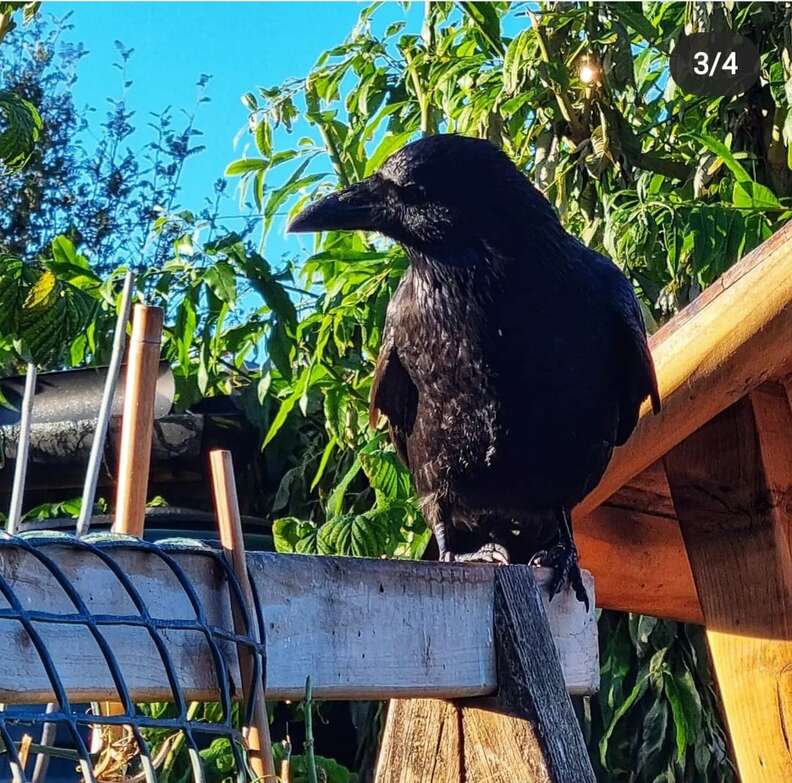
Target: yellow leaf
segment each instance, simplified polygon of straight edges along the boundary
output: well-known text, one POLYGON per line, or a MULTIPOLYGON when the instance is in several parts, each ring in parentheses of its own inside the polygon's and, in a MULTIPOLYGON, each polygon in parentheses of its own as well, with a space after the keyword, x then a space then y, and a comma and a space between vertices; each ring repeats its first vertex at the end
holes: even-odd
POLYGON ((39 277, 30 289, 26 298, 23 309, 27 311, 37 311, 51 307, 54 303, 57 297, 58 289, 58 284, 55 276, 51 271, 47 270, 41 273, 39 277))

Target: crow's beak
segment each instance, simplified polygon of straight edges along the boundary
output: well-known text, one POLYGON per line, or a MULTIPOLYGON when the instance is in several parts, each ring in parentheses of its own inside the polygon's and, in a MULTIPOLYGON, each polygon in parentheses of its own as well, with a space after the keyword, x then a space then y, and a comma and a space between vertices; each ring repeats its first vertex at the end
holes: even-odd
POLYGON ((383 203, 377 181, 372 176, 360 182, 328 195, 307 207, 293 219, 288 228, 288 232, 308 232, 332 230, 377 230, 383 212, 383 203))

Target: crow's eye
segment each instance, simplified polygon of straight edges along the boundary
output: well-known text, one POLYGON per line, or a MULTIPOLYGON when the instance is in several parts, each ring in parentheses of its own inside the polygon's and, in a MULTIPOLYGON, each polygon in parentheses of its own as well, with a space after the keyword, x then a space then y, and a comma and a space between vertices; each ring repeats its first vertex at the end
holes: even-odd
POLYGON ((424 187, 416 183, 408 183, 400 188, 400 195, 403 202, 410 205, 421 203, 427 200, 424 187))

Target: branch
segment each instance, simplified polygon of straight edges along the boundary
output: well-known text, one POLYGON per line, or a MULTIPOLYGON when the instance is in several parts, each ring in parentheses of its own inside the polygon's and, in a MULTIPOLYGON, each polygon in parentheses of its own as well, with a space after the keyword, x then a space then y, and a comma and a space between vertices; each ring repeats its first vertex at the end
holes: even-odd
MULTIPOLYGON (((576 144, 580 142, 589 136, 589 132, 580 119, 572 104, 564 86, 556 83, 554 92, 561 114, 570 127, 571 135, 576 144)), ((540 28, 538 17, 530 10, 528 13, 535 31, 542 61, 546 64, 555 63, 563 66, 564 62, 556 50, 551 52, 548 42, 540 28)))

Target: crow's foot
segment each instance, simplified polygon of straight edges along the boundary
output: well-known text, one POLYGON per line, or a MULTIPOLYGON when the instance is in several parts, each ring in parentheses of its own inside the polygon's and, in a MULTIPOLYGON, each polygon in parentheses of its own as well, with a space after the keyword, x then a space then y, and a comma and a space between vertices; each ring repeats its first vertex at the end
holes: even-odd
POLYGON ((459 554, 446 553, 445 561, 454 562, 481 563, 503 565, 508 565, 510 562, 510 557, 508 552, 503 546, 493 543, 488 543, 475 552, 471 553, 459 554))
POLYGON ((531 560, 531 565, 549 567, 554 570, 554 575, 549 587, 550 600, 567 586, 572 587, 578 600, 585 604, 587 612, 589 608, 589 599, 583 583, 578 561, 578 553, 574 544, 565 545, 559 544, 550 549, 536 553, 531 560))

